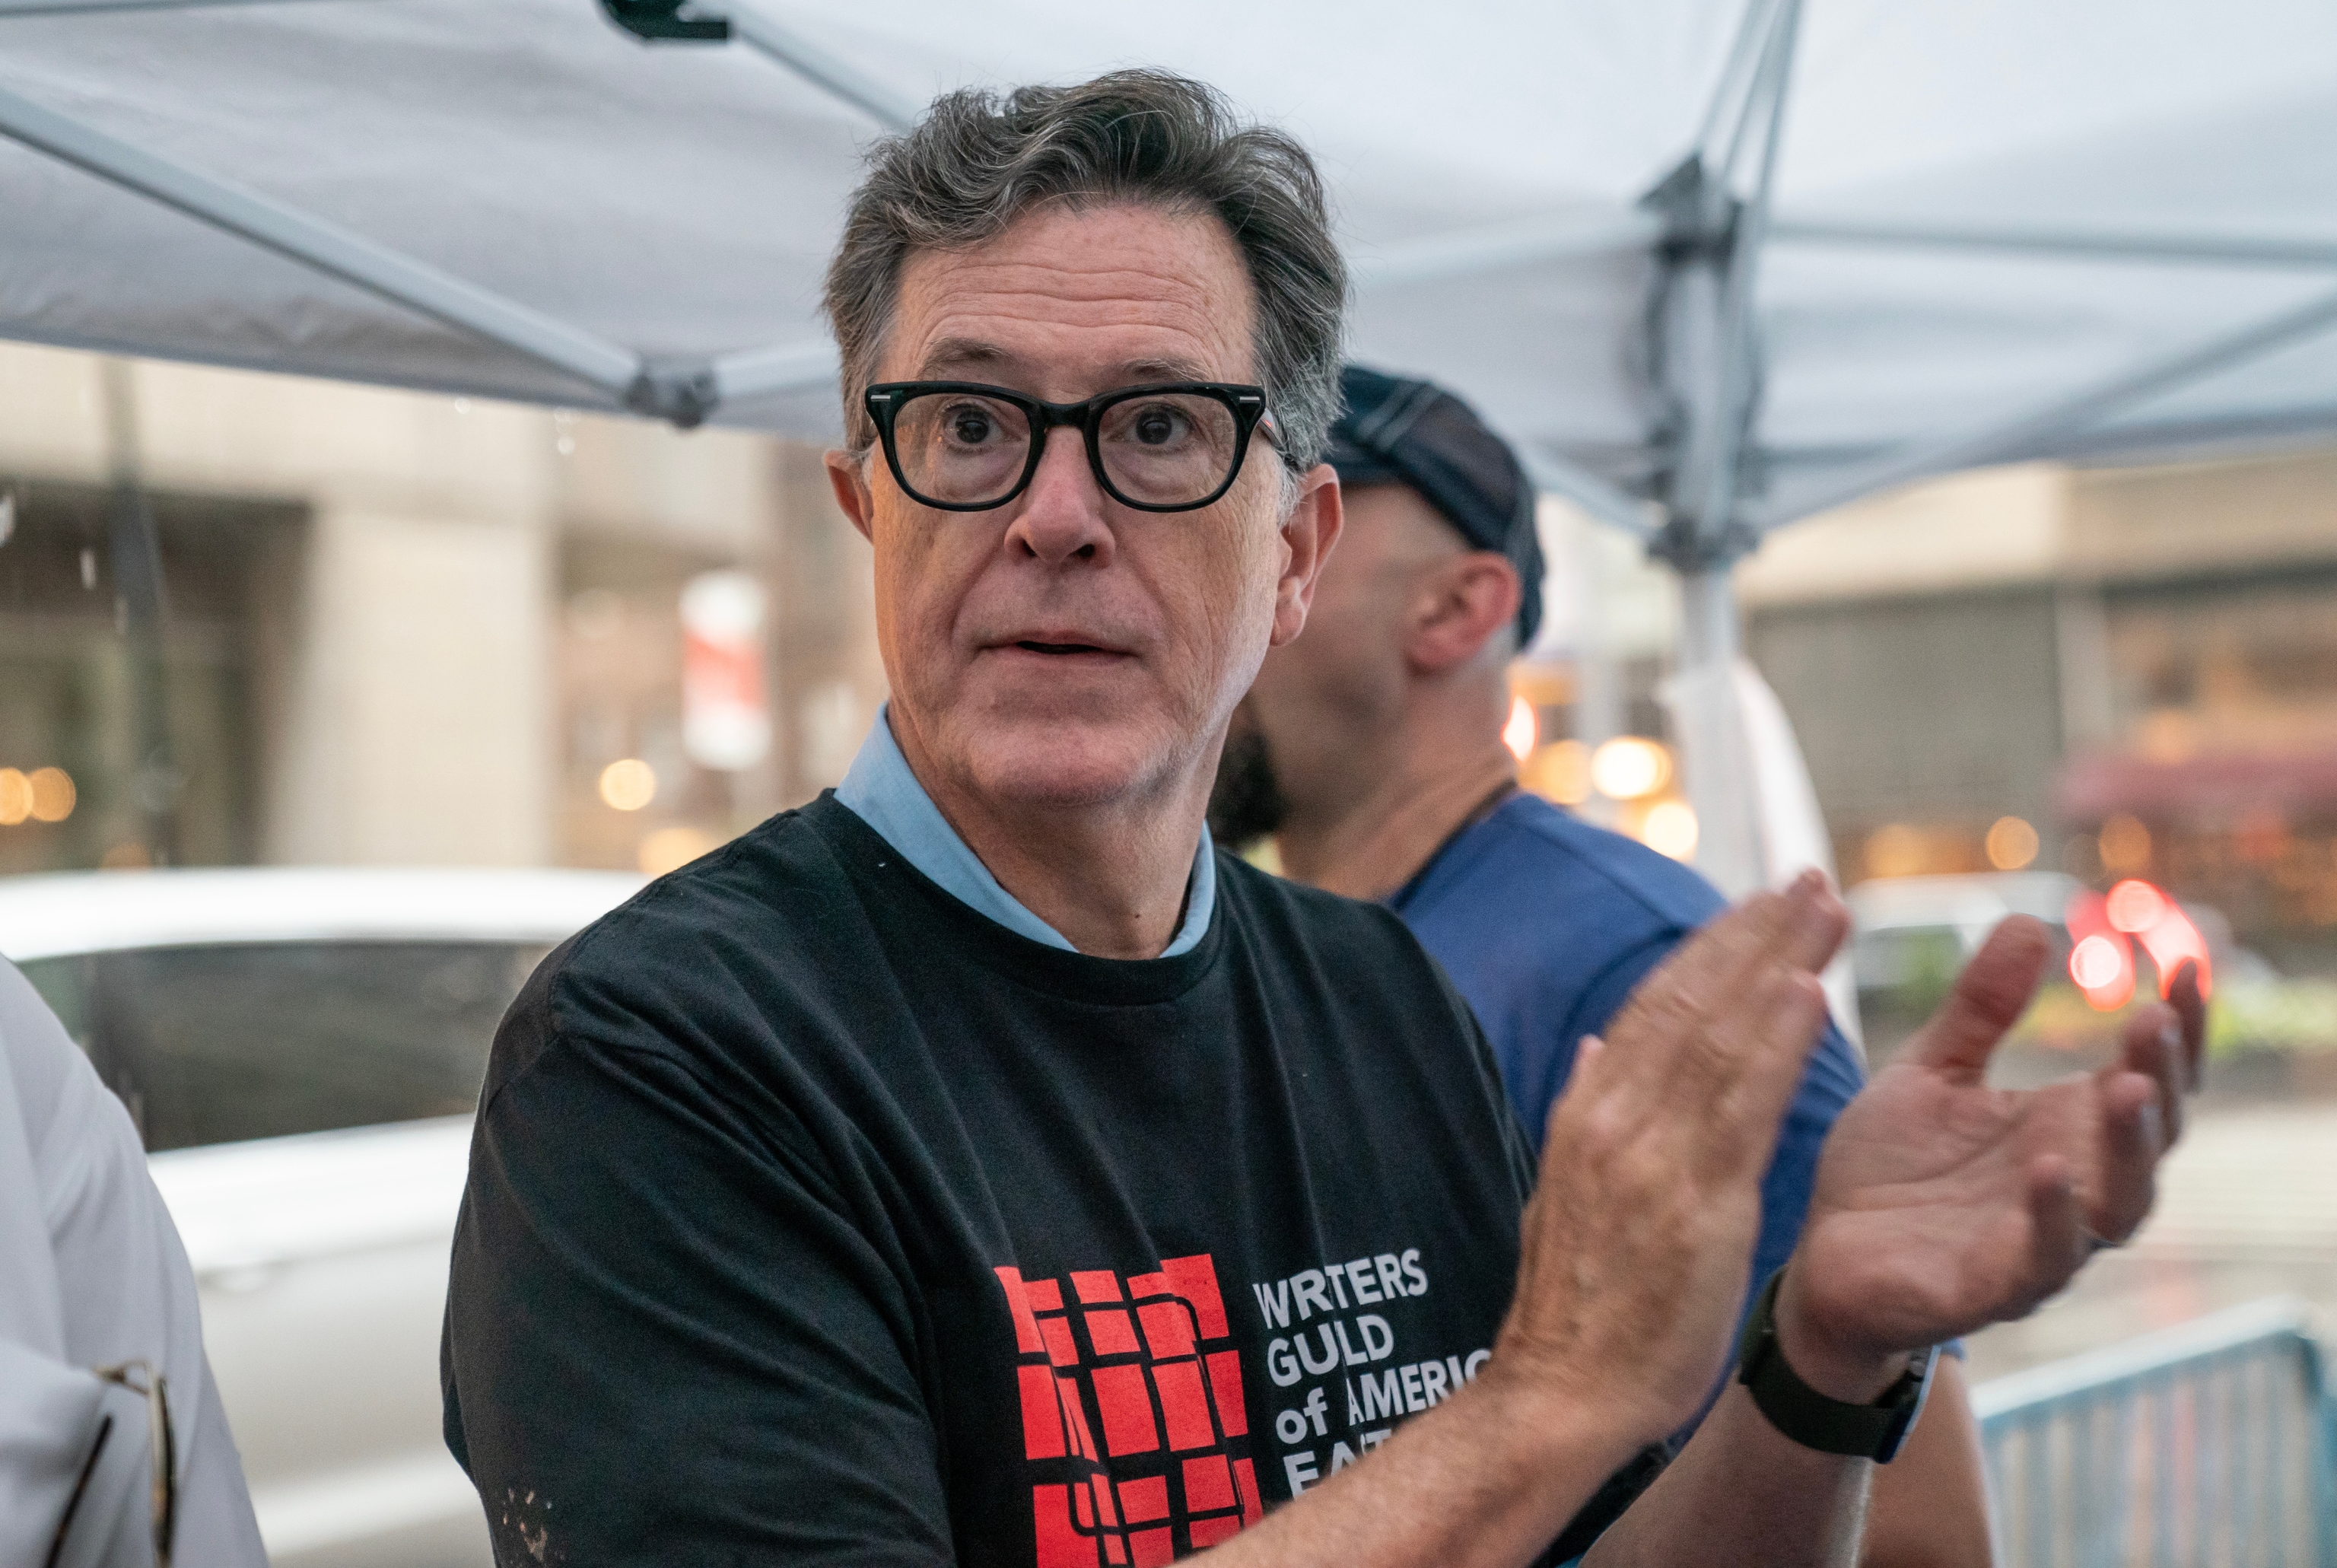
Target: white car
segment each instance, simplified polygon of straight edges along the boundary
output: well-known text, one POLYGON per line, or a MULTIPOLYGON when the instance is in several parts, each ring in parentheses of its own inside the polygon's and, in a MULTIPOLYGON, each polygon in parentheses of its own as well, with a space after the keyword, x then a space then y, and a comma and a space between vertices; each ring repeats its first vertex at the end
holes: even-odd
POLYGON ((451 1243, 478 1089, 494 1026, 543 954, 638 889, 637 877, 569 871, 287 869, 79 874, 0 878, 0 952, 21 966, 132 1111, 197 1275, 209 1356, 248 1475, 263 1537, 279 1568, 465 1568, 492 1562, 481 1505, 441 1438, 438 1352, 451 1243))
POLYGON ((1864 881, 1848 889, 1845 898, 1853 917, 1854 967, 1861 992, 1878 991, 1931 978, 1941 988, 2001 920, 2013 914, 2031 915, 2059 933, 2071 899, 2082 887, 2076 878, 2058 873, 2022 872, 1907 877, 1864 881))

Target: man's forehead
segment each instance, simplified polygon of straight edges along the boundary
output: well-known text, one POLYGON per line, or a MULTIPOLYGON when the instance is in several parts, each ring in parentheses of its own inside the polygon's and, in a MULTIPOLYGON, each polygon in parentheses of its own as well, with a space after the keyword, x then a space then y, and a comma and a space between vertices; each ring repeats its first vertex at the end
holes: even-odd
POLYGON ((992 240, 960 250, 914 252, 904 266, 884 361, 885 378, 971 378, 1012 384, 1040 395, 1068 397, 1142 380, 1254 379, 1250 329, 1254 309, 1247 270, 1231 237, 1214 216, 1120 205, 1080 210, 1055 206, 1029 213, 992 240))
MULTIPOLYGON (((1017 335, 1018 341, 1001 341, 988 338, 945 334, 932 340, 919 358, 917 375, 929 378, 963 375, 992 379, 1039 368, 1031 354, 1035 343, 1025 335, 1017 335)), ((1198 380, 1221 378, 1222 368, 1196 352, 1178 352, 1162 348, 1143 349, 1128 358, 1114 359, 1099 345, 1098 368, 1115 370, 1130 381, 1198 380)))

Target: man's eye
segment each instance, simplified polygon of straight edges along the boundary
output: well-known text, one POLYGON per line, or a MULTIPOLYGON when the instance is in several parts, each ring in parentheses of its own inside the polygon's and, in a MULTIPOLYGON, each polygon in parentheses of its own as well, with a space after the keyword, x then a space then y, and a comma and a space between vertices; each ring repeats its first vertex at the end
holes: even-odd
POLYGON ((988 414, 979 409, 964 409, 957 412, 952 417, 950 427, 953 439, 962 445, 980 445, 989 439, 994 432, 994 423, 988 414))
POLYGON ((1141 410, 1133 423, 1132 433, 1139 443, 1149 446, 1162 446, 1175 441, 1182 435, 1184 422, 1176 410, 1162 406, 1141 410))

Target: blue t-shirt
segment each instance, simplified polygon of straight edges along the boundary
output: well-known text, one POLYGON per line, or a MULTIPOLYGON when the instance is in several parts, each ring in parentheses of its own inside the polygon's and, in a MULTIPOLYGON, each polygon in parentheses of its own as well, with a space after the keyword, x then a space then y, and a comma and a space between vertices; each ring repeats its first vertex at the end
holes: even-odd
MULTIPOLYGON (((1537 797, 1521 792, 1452 838, 1417 876, 1387 901, 1446 970, 1474 1012, 1493 1049, 1510 1095, 1536 1150, 1585 1034, 1600 1034, 1639 982, 1686 936, 1726 907, 1721 895, 1694 871, 1627 838, 1580 821, 1537 797)), ((1790 1257, 1807 1210, 1821 1149, 1832 1124, 1863 1084, 1860 1056, 1830 1023, 1791 1104, 1763 1189, 1763 1219, 1750 1279, 1755 1289, 1790 1257)))

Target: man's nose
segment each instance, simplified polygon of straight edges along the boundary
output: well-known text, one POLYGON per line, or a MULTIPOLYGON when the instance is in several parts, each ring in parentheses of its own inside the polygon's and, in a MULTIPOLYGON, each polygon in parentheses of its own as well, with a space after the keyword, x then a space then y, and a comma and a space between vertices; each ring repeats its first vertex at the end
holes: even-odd
POLYGON ((1105 515, 1106 499, 1089 464, 1082 434, 1074 427, 1059 427, 1051 432, 1022 506, 1006 536, 1007 548, 1025 550, 1043 564, 1057 564, 1076 559, 1101 562, 1110 558, 1114 540, 1105 515))

